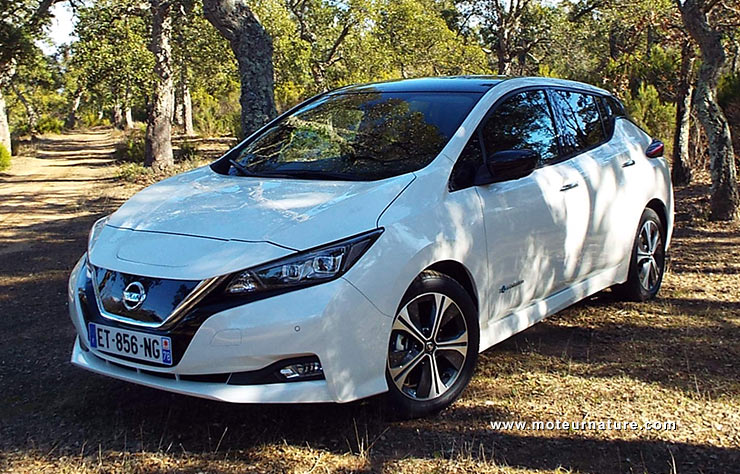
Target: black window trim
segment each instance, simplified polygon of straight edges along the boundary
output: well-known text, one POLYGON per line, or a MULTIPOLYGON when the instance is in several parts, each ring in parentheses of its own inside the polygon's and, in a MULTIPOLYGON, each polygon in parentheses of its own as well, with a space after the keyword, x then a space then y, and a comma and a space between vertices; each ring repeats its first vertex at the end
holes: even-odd
MULTIPOLYGON (((597 99, 605 99, 610 97, 617 101, 623 109, 623 104, 612 94, 572 86, 543 84, 524 86, 513 90, 506 93, 494 102, 478 124, 455 161, 457 165, 457 160, 473 138, 477 135, 484 161, 486 156, 485 145, 482 135, 482 128, 489 118, 504 101, 517 94, 534 90, 540 90, 545 93, 548 109, 555 129, 558 154, 557 158, 537 167, 538 169, 547 166, 555 165, 571 159, 581 154, 586 153, 607 143, 613 138, 615 127, 611 127, 611 133, 607 135, 601 110, 598 110, 605 136, 603 141, 591 146, 569 154, 563 154, 560 139, 560 125, 553 108, 551 96, 552 91, 564 91, 590 95, 597 99)), ((453 185, 452 177, 453 165, 448 180, 448 192, 454 192, 473 187, 473 184, 457 187, 453 185)), ((609 118, 615 120, 622 118, 630 120, 626 115, 614 115, 609 118)))

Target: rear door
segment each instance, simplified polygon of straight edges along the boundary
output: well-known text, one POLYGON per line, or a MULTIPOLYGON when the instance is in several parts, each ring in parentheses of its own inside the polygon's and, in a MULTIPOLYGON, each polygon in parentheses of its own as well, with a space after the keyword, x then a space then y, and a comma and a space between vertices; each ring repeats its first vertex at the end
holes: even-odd
POLYGON ((615 144, 609 144, 610 131, 602 118, 604 107, 601 97, 580 91, 550 89, 549 93, 558 129, 561 151, 571 168, 572 180, 579 183, 578 189, 570 190, 564 193, 567 218, 567 232, 565 250, 565 262, 566 272, 573 281, 580 281, 600 271, 608 269, 621 261, 623 253, 623 238, 618 225, 621 206, 624 201, 624 167, 631 166, 628 155, 615 144))

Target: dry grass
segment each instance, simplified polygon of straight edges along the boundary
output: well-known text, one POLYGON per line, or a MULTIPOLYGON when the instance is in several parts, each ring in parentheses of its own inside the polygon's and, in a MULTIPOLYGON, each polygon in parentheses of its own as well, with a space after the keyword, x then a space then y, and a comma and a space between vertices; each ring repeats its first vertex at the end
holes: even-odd
MULTIPOLYGON (((622 303, 605 291, 558 314, 482 354, 476 375, 462 399, 436 417, 404 422, 389 421, 379 399, 343 405, 241 406, 210 402, 139 387, 74 369, 66 362, 73 333, 64 313, 65 275, 85 245, 85 233, 94 216, 43 229, 44 245, 19 246, 16 254, 0 254, 0 289, 13 298, 0 298, 0 386, 0 471, 24 473, 170 473, 285 473, 364 472, 388 473, 693 472, 707 473, 740 472, 740 225, 706 222, 707 182, 677 192, 677 223, 669 271, 658 299, 647 303, 622 303), (509 420, 548 421, 676 421, 676 431, 574 430, 493 430, 491 422, 509 420), (24 324, 31 315, 37 324, 24 324)), ((139 184, 105 190, 126 195, 140 188, 139 184)))

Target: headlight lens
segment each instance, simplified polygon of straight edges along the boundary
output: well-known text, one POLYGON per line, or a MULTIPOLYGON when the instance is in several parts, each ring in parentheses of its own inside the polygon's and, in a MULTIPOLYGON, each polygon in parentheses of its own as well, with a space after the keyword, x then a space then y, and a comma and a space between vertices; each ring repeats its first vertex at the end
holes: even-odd
POLYGON ((105 217, 98 219, 93 225, 89 234, 87 250, 89 254, 98 238, 102 230, 110 219, 110 216, 105 216, 105 217))
POLYGON ((378 229, 335 243, 330 244, 276 261, 236 273, 226 287, 225 292, 232 295, 246 295, 269 291, 293 289, 332 280, 342 275, 362 256, 382 233, 384 229, 378 229))

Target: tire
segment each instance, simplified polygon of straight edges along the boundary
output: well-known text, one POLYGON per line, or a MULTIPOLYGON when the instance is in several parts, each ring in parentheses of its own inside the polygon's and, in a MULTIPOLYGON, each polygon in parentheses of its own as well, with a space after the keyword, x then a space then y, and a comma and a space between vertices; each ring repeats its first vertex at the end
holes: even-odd
POLYGON ((469 294, 456 280, 438 272, 424 271, 412 284, 403 297, 393 323, 387 352, 386 378, 389 390, 386 399, 390 411, 396 418, 409 419, 429 415, 444 409, 457 399, 470 381, 476 365, 479 345, 479 324, 475 305, 469 294))
POLYGON ((646 208, 643 212, 635 237, 631 253, 628 278, 626 282, 613 288, 622 299, 633 301, 646 301, 655 297, 660 289, 665 269, 665 230, 660 218, 654 210, 646 208), (658 240, 654 241, 656 235, 658 240))

